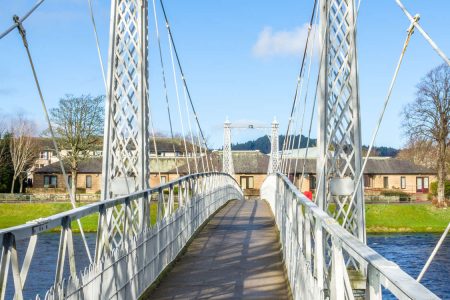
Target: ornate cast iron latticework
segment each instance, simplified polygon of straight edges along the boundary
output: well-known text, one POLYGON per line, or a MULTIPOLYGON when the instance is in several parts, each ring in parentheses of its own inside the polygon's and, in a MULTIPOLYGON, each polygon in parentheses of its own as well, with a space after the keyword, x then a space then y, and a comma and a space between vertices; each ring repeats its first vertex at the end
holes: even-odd
POLYGON ((317 161, 318 203, 319 207, 333 215, 343 227, 364 243, 366 240, 364 211, 363 184, 356 185, 357 178, 361 171, 361 142, 357 58, 356 35, 356 9, 354 0, 321 0, 321 16, 320 27, 322 47, 321 56, 319 103, 319 132, 318 136, 319 156, 317 161))
MULTIPOLYGON (((103 158, 102 200, 148 188, 149 163, 148 158, 148 112, 147 89, 147 21, 148 13, 146 0, 112 0, 111 5, 111 13, 108 79, 108 94, 105 112, 105 122, 103 158)), ((123 230, 132 230, 136 233, 144 228, 148 218, 147 207, 147 202, 142 199, 139 204, 135 205, 127 212, 124 205, 113 207, 107 214, 107 220, 100 220, 106 224, 108 231, 103 230, 103 243, 109 244, 111 248, 122 243, 123 230), (131 226, 126 226, 119 221, 122 214, 127 214, 131 220, 131 226)), ((97 240, 97 257, 104 245, 99 245, 101 238, 97 240)))
POLYGON ((231 175, 234 175, 234 168, 232 156, 231 145, 231 124, 227 119, 224 124, 224 136, 223 157, 223 164, 222 171, 231 175))
POLYGON ((274 120, 271 125, 271 146, 270 161, 268 170, 268 174, 273 174, 278 172, 279 162, 279 134, 278 132, 279 124, 274 118, 274 120))

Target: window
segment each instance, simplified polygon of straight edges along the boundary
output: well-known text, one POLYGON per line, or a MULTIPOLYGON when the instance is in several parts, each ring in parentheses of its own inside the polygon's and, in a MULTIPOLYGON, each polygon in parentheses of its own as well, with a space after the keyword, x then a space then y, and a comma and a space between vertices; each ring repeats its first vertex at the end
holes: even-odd
POLYGON ((92 177, 91 175, 87 175, 86 178, 86 188, 92 188, 92 177))
POLYGON ((53 175, 45 175, 44 178, 44 187, 49 188, 56 188, 57 186, 57 176, 53 175))
POLYGON ((48 151, 41 151, 39 155, 40 158, 43 159, 47 159, 49 158, 49 154, 48 151))
POLYGON ((160 180, 161 182, 161 184, 165 184, 167 181, 167 177, 165 176, 161 176, 160 180))
POLYGON ((406 178, 405 176, 401 176, 400 181, 401 189, 406 189, 406 178))
POLYGON ((241 176, 240 179, 240 184, 242 189, 253 189, 254 187, 254 180, 253 176, 241 176))
POLYGON ((314 175, 310 175, 309 178, 309 189, 311 190, 315 190, 316 188, 316 177, 314 175))
POLYGON ((366 188, 373 187, 373 176, 371 175, 364 175, 364 187, 366 188))
POLYGON ((383 188, 388 189, 389 187, 389 181, 387 176, 384 176, 383 179, 383 188))
POLYGON ((72 175, 69 175, 68 178, 68 182, 70 189, 72 186, 72 175))

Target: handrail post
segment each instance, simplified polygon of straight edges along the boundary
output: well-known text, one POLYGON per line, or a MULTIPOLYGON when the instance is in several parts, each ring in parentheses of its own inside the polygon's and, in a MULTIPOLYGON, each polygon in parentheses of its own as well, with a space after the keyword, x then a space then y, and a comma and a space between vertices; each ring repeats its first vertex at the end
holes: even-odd
POLYGON ((314 250, 315 250, 314 254, 314 258, 315 262, 314 263, 317 286, 321 294, 319 299, 323 299, 324 275, 324 259, 323 236, 323 231, 321 222, 317 217, 315 220, 314 232, 315 242, 314 250))
POLYGON ((378 271, 370 264, 369 263, 367 270, 367 276, 366 295, 366 299, 371 300, 381 300, 382 298, 382 293, 380 279, 380 275, 378 271))

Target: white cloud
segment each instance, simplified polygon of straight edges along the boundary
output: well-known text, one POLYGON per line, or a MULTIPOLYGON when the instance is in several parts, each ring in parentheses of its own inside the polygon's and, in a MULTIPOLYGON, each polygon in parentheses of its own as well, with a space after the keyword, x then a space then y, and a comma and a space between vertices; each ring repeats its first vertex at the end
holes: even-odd
MULTIPOLYGON (((276 56, 297 56, 302 54, 303 52, 307 37, 309 24, 304 24, 303 26, 297 27, 290 31, 286 30, 279 31, 275 31, 270 27, 265 27, 260 33, 257 41, 253 47, 252 52, 254 56, 261 58, 266 58, 276 56)), ((312 37, 314 36, 315 26, 312 27, 310 39, 310 46, 312 43, 312 37)), ((318 47, 316 42, 314 52, 316 52, 318 47)))

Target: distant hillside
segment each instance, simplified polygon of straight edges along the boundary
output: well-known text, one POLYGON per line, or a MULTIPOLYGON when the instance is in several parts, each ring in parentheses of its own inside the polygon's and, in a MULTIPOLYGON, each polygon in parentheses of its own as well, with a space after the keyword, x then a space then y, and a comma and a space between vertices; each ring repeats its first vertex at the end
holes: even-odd
MULTIPOLYGON (((270 140, 268 136, 263 136, 258 139, 241 143, 232 144, 232 150, 258 150, 265 154, 269 154, 271 150, 270 140)), ((301 135, 296 135, 294 138, 294 149, 301 148, 305 148, 307 143, 307 137, 302 135, 300 145, 298 143, 301 135)), ((281 150, 283 147, 285 136, 280 134, 279 139, 279 149, 281 150)), ((310 139, 309 145, 312 147, 316 146, 316 139, 310 139)))
MULTIPOLYGON (((395 148, 383 146, 378 147, 374 146, 372 149, 371 154, 370 156, 389 157, 396 157, 400 150, 395 148)), ((363 154, 364 155, 366 155, 368 148, 368 146, 362 146, 363 154)))
MULTIPOLYGON (((269 154, 271 146, 269 137, 263 136, 254 140, 241 143, 232 144, 232 150, 258 150, 265 154, 269 154)), ((390 157, 394 157, 398 154, 399 150, 391 147, 382 146, 378 147, 374 146, 372 149, 371 156, 390 157)), ((305 148, 307 143, 307 137, 302 136, 301 140, 300 145, 298 143, 301 136, 296 134, 294 144, 294 149, 301 148, 305 148)), ((279 135, 279 148, 281 151, 285 139, 285 135, 279 135)), ((309 147, 314 147, 318 144, 316 139, 310 139, 309 147)), ((367 154, 368 146, 363 146, 363 155, 367 154)))

